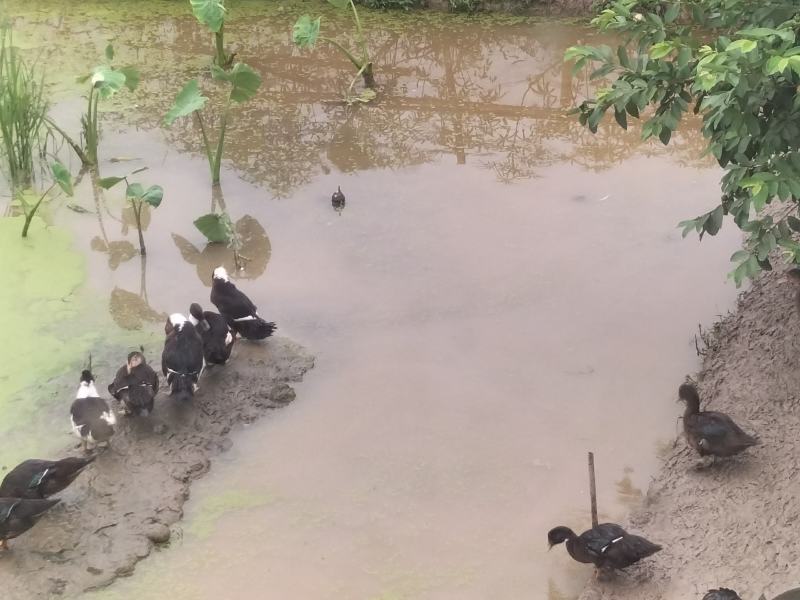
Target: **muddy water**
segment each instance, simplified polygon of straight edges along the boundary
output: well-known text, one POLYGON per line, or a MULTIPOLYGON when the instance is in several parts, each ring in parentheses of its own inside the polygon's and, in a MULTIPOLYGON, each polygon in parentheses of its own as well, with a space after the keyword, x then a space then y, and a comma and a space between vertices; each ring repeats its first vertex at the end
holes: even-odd
POLYGON ((668 149, 638 142, 638 132, 604 129, 592 137, 563 112, 587 91, 587 84, 560 64, 565 47, 590 38, 585 30, 564 24, 368 15, 383 96, 375 106, 347 109, 336 102, 352 77, 344 60, 326 48, 311 56, 290 47, 290 25, 305 8, 286 5, 263 17, 258 5, 242 4, 228 35, 242 57, 265 75, 265 93, 237 112, 229 141, 222 197, 212 197, 195 130, 186 123, 164 131, 158 123, 183 80, 201 71, 210 41, 181 10, 165 2, 125 14, 104 3, 65 9, 54 3, 28 7, 19 23, 53 63, 58 117, 75 128, 81 104, 70 77, 92 66, 108 38, 115 38, 120 62, 136 62, 148 68, 139 94, 109 105, 102 148, 104 176, 147 165, 141 181, 165 186, 165 198, 146 226, 147 262, 135 256, 136 237, 117 194, 93 197, 90 181, 82 181, 78 203, 99 215, 61 211, 58 216, 81 236, 79 246, 88 258, 89 285, 107 301, 118 328, 151 327, 169 313, 207 298, 210 268, 233 261, 228 250, 205 246, 191 220, 223 202, 243 236, 248 264, 237 281, 284 333, 317 354, 317 366, 298 389, 298 402, 241 432, 208 477, 195 487, 180 541, 141 564, 135 576, 97 597, 180 598, 351 600, 573 598, 591 572, 570 562, 561 547, 548 554, 544 534, 556 523, 581 528, 588 523, 585 451, 596 452, 602 517, 616 520, 640 497, 658 463, 658 449, 675 434, 674 390, 684 374, 696 368, 693 333, 729 307, 735 292, 723 279, 739 237, 730 229, 702 244, 681 238, 674 224, 713 206, 719 173, 699 156, 702 140, 684 134, 668 149), (332 209, 329 196, 340 185, 348 200, 341 214, 332 209))

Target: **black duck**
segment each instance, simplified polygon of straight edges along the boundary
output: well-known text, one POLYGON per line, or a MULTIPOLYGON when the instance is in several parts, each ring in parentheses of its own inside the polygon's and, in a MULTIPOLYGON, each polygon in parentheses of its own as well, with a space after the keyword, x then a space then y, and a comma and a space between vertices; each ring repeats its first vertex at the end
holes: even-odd
POLYGON ((732 590, 725 588, 721 588, 717 589, 711 589, 704 595, 702 600, 742 600, 736 592, 732 590))
POLYGON ((207 364, 225 364, 230 356, 235 339, 225 318, 218 313, 203 310, 199 303, 193 303, 190 307, 190 321, 198 331, 202 339, 204 359, 207 364))
POLYGON ((123 414, 128 415, 132 414, 144 416, 148 416, 152 411, 154 406, 154 400, 159 388, 159 379, 157 374, 147 362, 142 350, 129 353, 125 364, 117 371, 114 381, 108 387, 109 393, 116 399, 122 402, 123 414))
POLYGON ((332 194, 331 201, 332 206, 340 215, 344 208, 346 203, 345 197, 341 190, 341 188, 337 186, 337 191, 332 194))
POLYGON ((260 340, 272 335, 276 328, 275 323, 266 321, 257 314, 257 308, 249 298, 230 281, 226 269, 221 266, 214 270, 212 280, 212 287, 210 300, 227 320, 232 330, 244 338, 252 340, 260 340))
POLYGON ((33 499, 11 498, 0 498, 0 550, 8 550, 8 540, 15 538, 33 527, 45 512, 58 503, 60 499, 33 499))
POLYGON ((747 434, 726 414, 714 411, 700 411, 700 397, 694 385, 686 383, 679 387, 679 400, 687 403, 683 419, 684 429, 689 445, 702 456, 727 457, 737 454, 758 443, 757 439, 747 434))
POLYGON ((96 454, 85 458, 71 457, 56 461, 33 459, 26 460, 10 471, 5 477, 0 485, 0 497, 9 498, 44 499, 63 490, 71 484, 85 468, 95 460, 96 454))
POLYGON ((661 550, 661 546, 654 544, 642 537, 630 534, 618 525, 610 523, 602 523, 584 532, 579 536, 567 527, 561 526, 551 529, 548 534, 548 543, 551 549, 555 544, 566 543, 567 552, 575 561, 594 565, 599 570, 623 569, 661 550))
POLYGON ((167 333, 162 354, 162 372, 166 377, 171 389, 171 394, 180 400, 187 400, 193 397, 198 388, 197 383, 204 367, 203 348, 202 340, 195 328, 183 315, 175 313, 170 316, 165 329, 167 333))

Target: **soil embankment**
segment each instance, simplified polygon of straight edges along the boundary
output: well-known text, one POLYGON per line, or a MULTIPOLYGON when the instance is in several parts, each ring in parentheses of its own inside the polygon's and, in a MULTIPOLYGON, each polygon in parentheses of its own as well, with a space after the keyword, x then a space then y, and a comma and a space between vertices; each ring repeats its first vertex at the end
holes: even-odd
MULTIPOLYGON (((295 393, 289 383, 299 381, 305 372, 313 366, 313 358, 298 345, 285 338, 272 338, 262 344, 237 342, 230 364, 208 370, 200 382, 201 388, 193 403, 179 403, 164 395, 157 397, 154 415, 150 419, 123 418, 109 450, 103 451, 95 462, 73 485, 60 495, 62 502, 49 512, 34 529, 11 543, 12 550, 0 556, 0 575, 4 599, 27 600, 73 596, 85 590, 106 586, 117 577, 131 574, 137 562, 148 556, 155 544, 168 542, 171 526, 180 519, 191 481, 203 475, 209 468, 211 458, 232 445, 228 434, 237 425, 252 422, 269 410, 281 407, 295 399, 295 393)), ((106 378, 100 377, 98 388, 103 389, 106 378)), ((65 408, 65 426, 69 420, 65 408)))
MULTIPOLYGON (((736 590, 744 600, 757 599, 763 591, 768 598, 799 585, 800 545, 795 531, 800 518, 800 397, 799 340, 800 324, 794 304, 794 292, 779 273, 767 273, 739 298, 737 309, 714 326, 698 378, 703 406, 730 414, 745 430, 759 436, 762 444, 735 458, 698 471, 698 456, 689 450, 681 437, 652 482, 642 507, 630 516, 628 529, 664 546, 664 550, 608 583, 591 582, 579 600, 700 600, 707 589, 723 586, 736 590)), ((676 416, 682 413, 682 405, 676 405, 676 416)))

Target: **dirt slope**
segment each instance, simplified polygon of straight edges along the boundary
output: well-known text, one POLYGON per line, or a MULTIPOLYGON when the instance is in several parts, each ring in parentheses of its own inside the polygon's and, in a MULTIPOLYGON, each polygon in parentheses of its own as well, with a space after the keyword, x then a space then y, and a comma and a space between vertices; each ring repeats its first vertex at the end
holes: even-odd
MULTIPOLYGON (((697 471, 698 457, 689 451, 682 436, 651 484, 643 506, 630 517, 630 529, 664 546, 663 551, 612 582, 590 584, 579 600, 699 600, 708 588, 722 586, 736 590, 744 600, 756 600, 763 591, 770 597, 800 584, 800 445, 800 320, 795 310, 793 291, 779 273, 768 273, 740 297, 736 311, 715 325, 698 379, 703 405, 729 413, 745 430, 759 436, 763 444, 728 463, 697 471)), ((683 410, 676 404, 676 416, 683 410)))

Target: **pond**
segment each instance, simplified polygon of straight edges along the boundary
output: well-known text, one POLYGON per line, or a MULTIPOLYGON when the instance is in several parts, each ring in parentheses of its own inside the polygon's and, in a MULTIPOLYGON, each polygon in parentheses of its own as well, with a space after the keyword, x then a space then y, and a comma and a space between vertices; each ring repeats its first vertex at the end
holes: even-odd
MULTIPOLYGON (((592 41, 593 34, 579 25, 502 17, 467 18, 432 14, 366 14, 381 95, 373 105, 348 108, 339 101, 352 76, 346 61, 328 47, 302 52, 291 45, 291 23, 316 3, 233 3, 226 35, 240 57, 262 73, 265 86, 256 101, 234 110, 219 194, 211 195, 208 169, 191 122, 162 127, 163 116, 183 83, 207 69, 212 41, 188 13, 188 2, 13 3, 17 40, 40 53, 58 101, 52 114, 75 134, 83 101, 73 79, 95 65, 112 39, 120 64, 137 63, 144 77, 136 95, 122 94, 102 114, 101 170, 106 177, 146 166, 141 181, 164 186, 164 202, 146 218, 147 262, 136 256, 137 232, 116 190, 96 196, 87 177, 74 202, 92 213, 53 207, 53 220, 74 234, 76 251, 86 260, 86 291, 111 312, 110 334, 158 331, 165 315, 207 300, 212 267, 234 264, 227 249, 208 247, 192 221, 223 201, 242 236, 247 263, 236 281, 285 335, 304 345, 318 358, 292 405, 237 433, 232 449, 215 461, 210 474, 194 486, 178 539, 139 565, 134 576, 86 598, 170 598, 352 600, 575 598, 592 571, 570 561, 561 547, 547 553, 546 531, 560 523, 580 530, 589 524, 586 452, 596 452, 601 519, 620 520, 640 499, 658 465, 658 451, 676 437, 676 386, 698 366, 693 335, 732 306, 736 290, 724 280, 739 234, 729 228, 713 239, 682 239, 676 224, 716 204, 720 172, 701 154, 704 140, 689 127, 666 148, 609 125, 593 136, 565 112, 590 91, 585 76, 574 76, 561 59, 567 46, 592 41), (347 198, 342 212, 333 209, 330 198, 339 185, 347 198)), ((324 8, 324 26, 341 31, 348 23, 324 8)))

